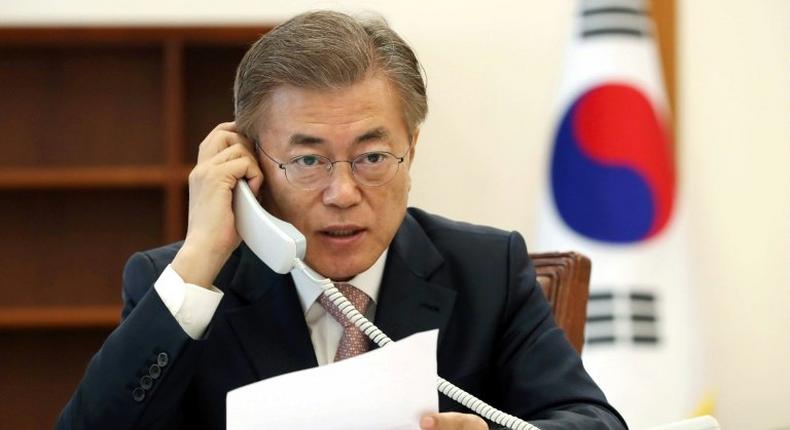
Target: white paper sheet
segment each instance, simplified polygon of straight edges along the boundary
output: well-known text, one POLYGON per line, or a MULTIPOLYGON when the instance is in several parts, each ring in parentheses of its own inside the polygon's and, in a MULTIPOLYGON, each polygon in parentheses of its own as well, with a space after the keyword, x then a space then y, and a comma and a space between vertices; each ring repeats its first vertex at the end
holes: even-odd
POLYGON ((227 430, 275 430, 279 429, 298 430, 419 430, 419 418, 426 413, 438 411, 437 373, 436 354, 438 329, 416 334, 387 346, 350 359, 320 367, 278 376, 235 389, 227 394, 227 430))

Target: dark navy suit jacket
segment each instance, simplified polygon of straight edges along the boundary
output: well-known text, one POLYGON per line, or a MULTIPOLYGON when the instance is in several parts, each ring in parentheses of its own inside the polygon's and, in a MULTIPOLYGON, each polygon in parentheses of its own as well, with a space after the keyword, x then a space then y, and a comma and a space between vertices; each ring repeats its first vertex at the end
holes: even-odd
MULTIPOLYGON (((439 328, 438 374, 500 409, 523 418, 544 429, 621 429, 626 425, 582 367, 580 359, 557 326, 539 286, 521 235, 452 221, 410 208, 390 247, 377 304, 376 324, 395 341, 419 331, 439 328)), ((151 286, 174 257, 180 243, 132 255, 123 276, 123 321, 90 362, 81 383, 59 418, 56 429, 225 429, 225 400, 227 391, 266 378, 317 365, 304 315, 290 275, 277 275, 243 245, 233 253, 214 283, 226 293, 202 341, 189 339, 151 286), (150 372, 155 363, 161 372, 150 372)), ((441 411, 468 411, 440 395, 441 411)))

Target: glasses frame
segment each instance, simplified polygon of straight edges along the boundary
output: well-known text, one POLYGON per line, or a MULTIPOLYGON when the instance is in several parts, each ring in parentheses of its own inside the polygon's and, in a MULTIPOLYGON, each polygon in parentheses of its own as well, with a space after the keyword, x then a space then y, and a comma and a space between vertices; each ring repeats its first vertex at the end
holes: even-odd
POLYGON ((309 188, 294 183, 287 173, 287 166, 296 160, 306 156, 315 156, 329 161, 329 173, 327 179, 331 178, 335 170, 335 164, 340 163, 349 163, 354 180, 358 184, 362 186, 373 188, 384 186, 393 180, 399 171, 400 166, 405 160, 413 144, 410 142, 406 150, 402 156, 398 156, 388 151, 371 151, 360 154, 351 160, 332 160, 327 157, 316 154, 307 154, 294 157, 285 163, 279 161, 265 152, 260 144, 256 139, 255 144, 256 149, 281 169, 286 177, 287 181, 292 185, 306 191, 310 191, 324 188, 328 184, 323 184, 315 187, 309 188), (355 165, 356 161, 369 154, 379 154, 387 154, 397 160, 396 169, 391 178, 380 184, 372 185, 361 182, 356 172, 355 165))

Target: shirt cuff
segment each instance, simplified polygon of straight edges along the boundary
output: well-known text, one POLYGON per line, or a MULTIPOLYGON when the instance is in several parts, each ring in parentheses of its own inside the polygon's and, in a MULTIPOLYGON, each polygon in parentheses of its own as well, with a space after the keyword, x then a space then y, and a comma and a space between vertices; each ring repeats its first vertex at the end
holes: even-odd
POLYGON ((154 284, 154 288, 167 308, 185 332, 193 339, 200 339, 205 332, 223 296, 223 292, 213 286, 209 289, 185 282, 169 264, 154 284))

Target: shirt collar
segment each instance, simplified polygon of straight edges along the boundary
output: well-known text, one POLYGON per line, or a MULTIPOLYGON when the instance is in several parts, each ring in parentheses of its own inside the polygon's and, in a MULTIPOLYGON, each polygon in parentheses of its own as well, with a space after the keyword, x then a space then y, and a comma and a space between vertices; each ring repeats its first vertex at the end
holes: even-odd
MULTIPOLYGON (((372 266, 363 272, 357 275, 347 282, 365 293, 376 303, 383 275, 388 249, 384 251, 372 266)), ((322 293, 321 287, 309 282, 304 282, 298 277, 293 279, 304 312, 307 313, 312 305, 322 293)))

